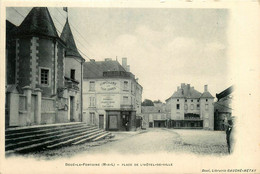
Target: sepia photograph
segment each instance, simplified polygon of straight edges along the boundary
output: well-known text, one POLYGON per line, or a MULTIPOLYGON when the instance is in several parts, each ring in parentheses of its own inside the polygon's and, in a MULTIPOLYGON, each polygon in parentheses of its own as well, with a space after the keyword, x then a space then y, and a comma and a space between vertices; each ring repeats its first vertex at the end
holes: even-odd
POLYGON ((85 2, 61 4, 33 3, 1 3, 1 59, 5 62, 2 66, 1 79, 3 108, 1 112, 2 118, 1 146, 3 151, 1 158, 4 169, 1 173, 19 173, 18 167, 26 173, 69 173, 73 171, 77 173, 91 172, 98 173, 260 173, 258 153, 260 152, 259 138, 259 94, 257 90, 259 83, 259 59, 253 59, 259 55, 259 22, 252 24, 259 16, 258 1, 248 5, 252 10, 252 14, 240 19, 241 14, 246 11, 240 7, 234 10, 231 4, 219 6, 190 6, 187 1, 180 5, 163 0, 154 2, 154 6, 141 3, 136 5, 123 1, 104 3, 85 2), (244 154, 247 162, 242 164, 244 154), (17 168, 12 168, 11 163, 15 163, 17 168), (258 115, 250 121, 251 115, 258 115), (47 167, 39 168, 41 164, 47 167), (243 57, 247 52, 248 58, 243 57), (245 108, 252 113, 245 112, 245 108))

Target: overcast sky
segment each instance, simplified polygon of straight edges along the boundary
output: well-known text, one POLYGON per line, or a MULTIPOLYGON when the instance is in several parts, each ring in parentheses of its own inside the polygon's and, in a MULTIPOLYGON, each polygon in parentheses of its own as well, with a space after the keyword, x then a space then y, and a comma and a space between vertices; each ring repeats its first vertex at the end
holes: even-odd
MULTIPOLYGON (((204 85, 208 84, 209 90, 213 96, 222 91, 231 85, 230 79, 228 77, 229 70, 227 53, 229 49, 227 35, 229 16, 229 11, 225 9, 181 9, 167 8, 168 9, 157 8, 69 8, 69 19, 76 43, 84 58, 89 62, 89 58, 99 60, 106 58, 118 59, 121 64, 121 57, 127 57, 131 72, 135 74, 143 88, 143 99, 161 100, 164 101, 172 95, 180 83, 189 83, 202 93, 204 85)), ((7 19, 16 25, 20 25, 23 19, 23 17, 27 15, 31 8, 15 8, 22 16, 15 11, 14 8, 7 8, 7 19)), ((66 12, 60 8, 48 8, 51 14, 56 27, 60 32, 65 24, 66 12)))

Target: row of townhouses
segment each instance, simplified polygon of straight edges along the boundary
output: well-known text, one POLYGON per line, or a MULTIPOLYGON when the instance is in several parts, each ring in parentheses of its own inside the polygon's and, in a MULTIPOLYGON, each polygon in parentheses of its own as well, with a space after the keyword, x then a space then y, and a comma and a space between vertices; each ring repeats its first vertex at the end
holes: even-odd
POLYGON ((232 113, 232 104, 234 87, 232 86, 226 89, 220 93, 215 95, 218 101, 214 102, 214 98, 208 90, 208 85, 204 85, 204 90, 202 93, 198 91, 188 84, 182 83, 173 94, 173 95, 166 100, 166 104, 159 101, 155 101, 153 106, 142 106, 142 114, 143 122, 142 126, 146 128, 163 127, 171 128, 194 129, 219 130, 225 130, 225 124, 231 119, 232 113))
POLYGON ((130 67, 127 63, 127 58, 122 58, 122 66, 117 60, 107 59, 100 61, 91 60, 87 63, 77 49, 68 18, 67 19, 60 36, 58 34, 50 14, 47 7, 34 7, 18 27, 6 20, 6 123, 6 127, 26 126, 59 123, 82 122, 107 130, 136 130, 136 117, 141 115, 142 88, 135 76, 130 71, 130 67))

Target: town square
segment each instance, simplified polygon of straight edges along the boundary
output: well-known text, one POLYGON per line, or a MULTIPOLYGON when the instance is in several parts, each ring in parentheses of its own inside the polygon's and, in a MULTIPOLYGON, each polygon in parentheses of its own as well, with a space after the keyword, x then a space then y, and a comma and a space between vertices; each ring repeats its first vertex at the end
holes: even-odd
POLYGON ((0 2, 1 30, 0 38, 2 44, 1 51, 3 59, 0 70, 2 98, 0 142, 0 173, 158 173, 259 173, 259 95, 258 91, 259 71, 259 24, 260 10, 255 7, 256 3, 220 2, 209 3, 201 0, 178 2, 163 0, 152 0, 136 3, 124 0, 116 1, 58 2, 14 2, 4 0, 0 2))
MULTIPOLYGON (((16 15, 19 20, 8 19, 6 23, 6 114, 5 148, 7 156, 14 154, 40 153, 41 154, 59 151, 63 148, 73 148, 77 154, 77 148, 90 147, 88 151, 106 152, 113 149, 123 153, 151 153, 159 150, 170 152, 179 151, 203 154, 218 154, 225 155, 232 152, 234 143, 232 131, 234 120, 232 116, 232 105, 234 85, 225 82, 220 88, 203 79, 198 87, 194 87, 190 79, 187 84, 184 79, 171 90, 166 99, 159 98, 151 100, 146 91, 148 87, 141 84, 145 81, 142 74, 134 75, 135 64, 128 64, 133 59, 125 57, 94 59, 81 44, 85 39, 80 41, 75 37, 85 35, 75 27, 73 14, 77 14, 77 8, 50 8, 44 7, 22 8, 11 7, 7 9, 7 15, 16 15), (63 28, 55 27, 65 19, 63 28), (12 20, 16 23, 20 21, 20 25, 12 23, 12 20), (93 143, 100 146, 92 147, 93 143), (212 93, 212 89, 219 90, 212 93)), ((159 17, 168 14, 180 13, 181 17, 186 18, 187 13, 194 16, 194 31, 198 26, 195 20, 200 20, 200 14, 207 14, 216 19, 221 18, 221 20, 208 24, 208 27, 219 27, 218 32, 219 37, 214 36, 209 40, 189 30, 177 36, 172 35, 176 30, 168 20, 164 21, 169 31, 162 31, 165 36, 170 37, 184 45, 178 50, 178 54, 174 51, 169 53, 178 55, 180 64, 186 55, 184 48, 192 50, 197 38, 206 47, 203 53, 196 53, 198 57, 208 55, 200 61, 206 61, 205 67, 201 66, 197 71, 201 73, 206 70, 210 73, 216 73, 216 78, 225 79, 224 75, 227 69, 220 60, 209 61, 207 56, 213 56, 217 59, 225 59, 226 42, 224 32, 226 25, 225 20, 228 14, 226 10, 214 10, 182 11, 176 10, 165 12, 158 10, 159 17), (219 70, 214 67, 220 68, 222 72, 217 74, 219 70), (211 70, 207 69, 211 65, 211 70)), ((120 8, 121 14, 151 14, 150 10, 139 11, 135 9, 128 9, 124 12, 120 8)), ((140 27, 136 30, 149 35, 148 27, 154 23, 148 23, 140 27)), ((139 35, 130 36, 132 30, 130 30, 123 43, 130 47, 132 37, 139 35)), ((184 64, 184 70, 192 76, 196 76, 195 70, 190 70, 189 65, 184 64)), ((169 38, 161 38, 159 34, 153 33, 155 38, 161 41, 170 42, 169 38)), ((136 22, 136 18, 122 17, 120 22, 129 21, 136 22)), ((158 97, 157 88, 149 94, 158 97)), ((179 49, 173 43, 169 43, 172 49, 179 49)), ((115 15, 108 8, 107 15, 115 15)), ((148 86, 152 85, 154 80, 150 80, 148 86)), ((171 65, 177 71, 177 66, 171 65)), ((202 79, 204 74, 198 74, 202 79)), ((196 61, 190 63, 195 65, 196 61)), ((94 10, 89 8, 89 12, 94 10)), ((201 28, 197 28, 200 33, 201 28)), ((69 155, 72 150, 68 150, 69 155)))

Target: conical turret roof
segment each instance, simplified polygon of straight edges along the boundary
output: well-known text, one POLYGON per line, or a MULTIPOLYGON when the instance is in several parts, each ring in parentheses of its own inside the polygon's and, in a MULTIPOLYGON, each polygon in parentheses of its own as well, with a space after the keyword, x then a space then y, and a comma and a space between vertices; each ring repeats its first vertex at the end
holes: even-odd
POLYGON ((68 17, 65 24, 65 25, 61 34, 61 38, 66 44, 66 56, 70 56, 77 57, 83 59, 79 52, 78 51, 77 47, 76 46, 72 32, 68 21, 68 17))
POLYGON ((47 7, 34 7, 25 18, 21 24, 18 28, 17 33, 18 36, 25 35, 41 35, 51 37, 59 38, 58 34, 52 19, 48 10, 47 7))

